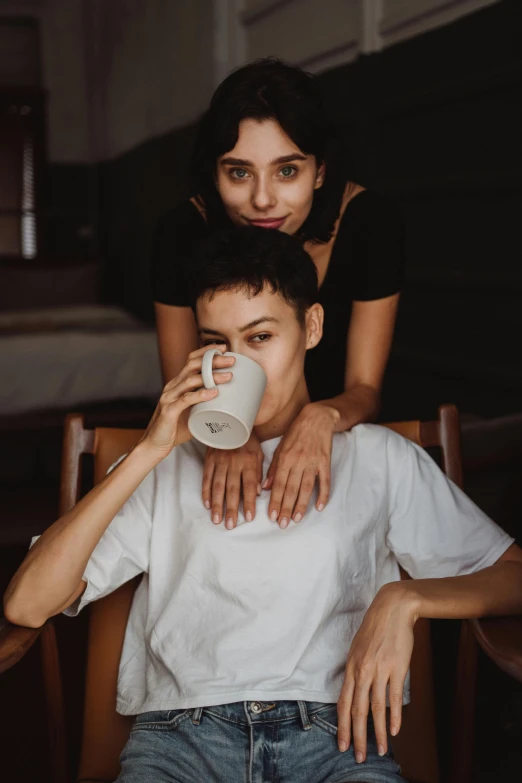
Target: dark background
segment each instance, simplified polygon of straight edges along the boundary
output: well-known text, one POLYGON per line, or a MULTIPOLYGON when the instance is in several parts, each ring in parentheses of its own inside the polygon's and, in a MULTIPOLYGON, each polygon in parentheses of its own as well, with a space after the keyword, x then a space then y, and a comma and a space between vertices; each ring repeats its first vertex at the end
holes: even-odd
MULTIPOLYGON (((439 404, 454 401, 463 413, 467 492, 520 541, 522 510, 521 473, 522 462, 520 338, 522 334, 521 208, 522 204, 522 11, 519 0, 505 0, 457 21, 320 75, 320 82, 349 148, 354 180, 391 196, 401 207, 408 231, 408 269, 393 348, 384 388, 382 419, 433 417, 439 404)), ((104 302, 117 302, 146 321, 152 321, 149 260, 152 235, 158 217, 189 195, 186 166, 194 134, 193 124, 149 140, 108 161, 87 163, 47 163, 42 149, 42 175, 39 186, 41 254, 54 261, 52 268, 31 263, 23 271, 0 261, 0 307, 26 301, 28 283, 41 299, 69 274, 84 274, 104 302)), ((1 523, 12 545, 0 546, 0 586, 2 590, 25 551, 28 530, 54 521, 61 432, 56 428, 2 433, 1 523), (22 445, 38 448, 33 478, 20 488, 10 479, 8 465, 22 445)), ((520 776, 522 737, 522 697, 520 687, 482 660, 477 715, 474 782, 517 780, 520 776)), ((16 758, 9 781, 49 780, 37 654, 35 649, 19 667, 0 679, 0 756, 16 758)), ((85 617, 72 624, 60 617, 70 714, 80 699, 85 617)), ((441 691, 451 692, 451 674, 444 655, 447 636, 442 632, 438 650, 441 663, 438 685, 441 691)), ((71 722, 73 767, 77 751, 78 724, 71 722)), ((42 128, 47 97, 33 106, 42 128)), ((444 738, 448 715, 441 711, 440 730, 444 738)))
MULTIPOLYGON (((452 400, 464 411, 488 417, 520 411, 522 386, 519 340, 522 333, 522 309, 519 304, 522 291, 520 212, 522 201, 522 63, 521 59, 522 11, 517 0, 506 0, 450 24, 318 76, 350 151, 355 181, 385 192, 401 206, 407 225, 409 244, 408 270, 385 395, 385 418, 430 414, 441 400, 452 400)), ((188 195, 187 165, 194 132, 193 125, 146 142, 116 159, 93 165, 49 165, 46 190, 55 218, 50 218, 44 234, 50 255, 79 258, 90 255, 103 259, 104 297, 121 303, 144 319, 152 319, 149 263, 152 234, 157 218, 188 195), (97 228, 89 246, 78 241, 77 226, 85 222, 97 228), (75 206, 76 219, 63 219, 75 206)))

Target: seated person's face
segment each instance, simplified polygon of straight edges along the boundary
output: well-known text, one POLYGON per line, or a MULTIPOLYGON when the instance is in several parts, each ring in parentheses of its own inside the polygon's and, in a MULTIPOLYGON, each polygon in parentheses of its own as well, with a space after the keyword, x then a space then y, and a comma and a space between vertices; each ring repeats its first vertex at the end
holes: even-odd
POLYGON ((255 425, 259 426, 271 421, 306 392, 304 377, 304 361, 306 350, 313 347, 319 342, 322 332, 322 307, 318 304, 313 305, 305 314, 305 324, 300 323, 295 308, 278 293, 272 293, 267 287, 257 295, 252 296, 246 291, 223 291, 200 297, 197 302, 196 313, 202 346, 214 343, 226 345, 226 350, 247 356, 262 366, 267 376, 267 386, 255 425))

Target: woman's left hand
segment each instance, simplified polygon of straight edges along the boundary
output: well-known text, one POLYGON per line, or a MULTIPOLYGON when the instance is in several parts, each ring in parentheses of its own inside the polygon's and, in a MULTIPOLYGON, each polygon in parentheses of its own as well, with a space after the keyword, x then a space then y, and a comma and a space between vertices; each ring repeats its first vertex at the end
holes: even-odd
POLYGON ((309 403, 304 407, 282 439, 276 450, 263 485, 263 489, 271 489, 271 496, 269 506, 269 517, 283 528, 287 526, 292 518, 296 522, 301 521, 308 507, 317 476, 319 481, 319 490, 315 508, 321 511, 328 501, 330 485, 331 459, 333 434, 339 415, 335 409, 320 403, 309 403))
POLYGON ((367 722, 370 708, 372 712, 379 756, 387 753, 386 698, 388 689, 390 709, 390 731, 394 737, 400 729, 402 713, 403 689, 412 654, 414 638, 413 630, 417 617, 414 595, 403 582, 394 582, 381 588, 368 610, 351 646, 345 671, 345 677, 338 703, 338 724, 337 739, 340 752, 347 750, 353 737, 355 758, 358 763, 365 761, 367 748, 367 722))

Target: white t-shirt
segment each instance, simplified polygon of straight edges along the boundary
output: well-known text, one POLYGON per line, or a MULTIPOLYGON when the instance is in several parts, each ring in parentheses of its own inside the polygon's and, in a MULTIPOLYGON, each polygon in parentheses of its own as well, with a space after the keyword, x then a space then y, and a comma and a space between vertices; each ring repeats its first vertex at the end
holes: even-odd
MULTIPOLYGON (((269 491, 258 498, 256 519, 230 531, 212 524, 200 498, 204 450, 195 440, 177 448, 148 475, 105 532, 88 563, 84 577, 88 584, 79 603, 67 611, 73 615, 91 601, 106 595, 139 573, 144 574, 133 601, 120 665, 117 708, 122 714, 213 705, 246 700, 299 700, 337 702, 351 642, 380 586, 399 579, 399 563, 415 578, 457 576, 493 565, 513 541, 452 484, 424 451, 389 430, 375 425, 359 425, 349 433, 336 434, 333 443, 331 497, 323 513, 311 506, 303 521, 282 530, 267 517, 269 491)), ((266 469, 279 442, 278 438, 262 443, 266 469)))

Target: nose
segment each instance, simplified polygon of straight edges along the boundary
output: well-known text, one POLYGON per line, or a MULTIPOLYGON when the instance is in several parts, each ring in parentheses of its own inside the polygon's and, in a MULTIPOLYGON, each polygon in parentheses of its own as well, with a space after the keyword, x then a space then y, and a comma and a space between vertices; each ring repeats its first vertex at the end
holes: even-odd
POLYGON ((255 209, 262 211, 267 211, 275 206, 276 202, 276 199, 273 187, 267 177, 260 176, 256 181, 252 195, 252 203, 255 209))

